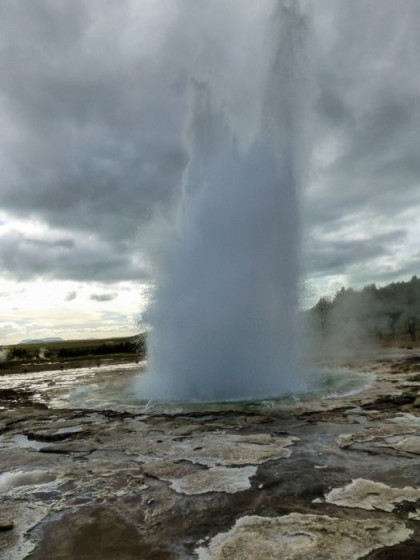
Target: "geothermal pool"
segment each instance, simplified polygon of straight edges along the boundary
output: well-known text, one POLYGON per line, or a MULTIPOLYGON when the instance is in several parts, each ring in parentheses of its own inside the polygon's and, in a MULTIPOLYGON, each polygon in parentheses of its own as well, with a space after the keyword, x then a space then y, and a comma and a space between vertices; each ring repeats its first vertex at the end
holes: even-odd
MULTIPOLYGON (((107 409, 122 411, 154 411, 186 409, 190 410, 202 407, 204 403, 162 403, 149 401, 141 398, 138 389, 138 380, 146 375, 146 362, 132 364, 118 364, 23 373, 19 374, 5 374, 0 377, 0 389, 14 389, 19 391, 28 392, 33 401, 45 404, 50 408, 107 409)), ((265 404, 267 406, 294 404, 300 401, 305 402, 309 400, 332 399, 356 394, 372 386, 375 378, 373 373, 361 372, 347 368, 319 367, 312 370, 307 376, 307 391, 294 394, 284 394, 265 400, 231 401, 210 403, 212 407, 220 409, 237 405, 249 406, 265 404)))

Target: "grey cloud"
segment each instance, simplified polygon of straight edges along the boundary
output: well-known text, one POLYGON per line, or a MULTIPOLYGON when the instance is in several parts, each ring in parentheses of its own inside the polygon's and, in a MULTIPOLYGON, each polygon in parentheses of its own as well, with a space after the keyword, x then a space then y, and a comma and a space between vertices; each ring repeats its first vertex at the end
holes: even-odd
POLYGON ((389 270, 383 270, 382 273, 381 278, 383 278, 383 281, 393 281, 401 279, 401 274, 405 278, 410 278, 415 275, 418 276, 420 269, 420 253, 416 253, 411 257, 409 262, 408 262, 398 270, 398 276, 395 271, 389 270))
MULTIPOLYGON (((0 112, 4 118, 0 148, 0 192, 3 209, 10 215, 35 218, 70 233, 56 241, 32 239, 15 233, 0 239, 0 264, 7 275, 22 279, 49 277, 64 279, 113 281, 145 279, 150 272, 141 264, 141 255, 148 243, 146 226, 157 211, 165 213, 176 199, 187 158, 182 137, 187 108, 186 85, 197 54, 196 39, 204 29, 192 2, 173 0, 158 17, 157 28, 148 34, 149 21, 135 2, 37 0, 0 3, 0 112), (72 232, 86 235, 86 244, 73 241, 72 232), (185 17, 185 25, 173 26, 173 22, 185 17)), ((306 268, 315 273, 352 270, 376 257, 393 254, 397 243, 377 239, 381 232, 369 233, 368 222, 392 219, 396 229, 409 230, 413 226, 402 218, 406 208, 420 206, 418 147, 420 143, 420 3, 416 0, 384 0, 375 3, 362 0, 325 0, 314 3, 312 11, 318 53, 315 63, 318 96, 315 108, 314 148, 329 141, 336 151, 325 163, 311 165, 309 189, 303 194, 305 226, 315 241, 308 250, 306 268), (343 230, 350 219, 370 240, 363 249, 357 242, 343 241, 343 230), (318 234, 319 228, 336 232, 337 244, 329 244, 318 234)), ((223 72, 223 22, 215 21, 221 40, 212 46, 213 62, 208 73, 218 76, 223 72)), ((230 104, 241 87, 232 75, 230 91, 225 92, 230 104)), ((238 9, 234 1, 226 9, 238 9)), ((209 5, 208 18, 215 17, 209 5)), ((408 263, 401 263, 402 275, 408 263)))
POLYGON ((16 334, 20 332, 21 331, 21 327, 20 323, 16 321, 12 322, 8 321, 10 322, 4 322, 0 323, 0 341, 11 334, 16 334))
POLYGON ((70 293, 69 291, 65 298, 65 302, 66 300, 67 302, 75 300, 77 297, 77 292, 75 291, 71 291, 70 293))
POLYGON ((322 28, 322 21, 318 24, 324 33, 319 35, 320 53, 318 72, 318 81, 320 92, 317 115, 320 135, 334 133, 342 139, 343 151, 324 171, 328 180, 336 184, 335 196, 346 195, 348 189, 363 196, 364 203, 376 204, 376 198, 387 191, 396 194, 396 190, 417 188, 417 182, 411 181, 418 168, 417 147, 420 141, 420 100, 418 94, 420 83, 420 62, 415 54, 420 48, 418 28, 420 17, 420 4, 411 0, 400 2, 387 0, 380 4, 356 0, 350 3, 341 1, 323 3, 321 10, 331 10, 329 25, 322 28))
POLYGON ((406 236, 406 232, 400 229, 385 234, 381 234, 361 239, 342 240, 339 236, 332 240, 324 240, 317 238, 308 243, 307 251, 308 255, 307 260, 309 270, 313 272, 317 271, 327 275, 340 272, 356 264, 361 265, 367 261, 374 259, 387 254, 390 248, 402 242, 406 236))
POLYGON ((31 238, 27 236, 22 236, 22 242, 26 244, 41 248, 51 248, 70 249, 74 249, 75 243, 73 239, 69 239, 49 240, 45 239, 31 238))
POLYGON ((306 229, 319 228, 334 231, 340 236, 341 225, 351 223, 362 231, 366 230, 366 224, 370 224, 375 221, 382 221, 391 220, 397 227, 410 228, 413 224, 408 222, 403 218, 406 211, 420 206, 420 188, 410 182, 404 183, 404 172, 397 176, 389 173, 386 178, 386 168, 384 168, 384 177, 378 182, 354 177, 350 174, 347 178, 338 174, 330 178, 324 176, 322 189, 308 193, 304 203, 305 207, 303 212, 306 229))
MULTIPOLYGON (((165 38, 151 48, 154 38, 141 42, 146 28, 141 21, 141 13, 137 14, 140 28, 129 31, 131 3, 71 2, 37 0, 28 7, 19 2, 0 4, 0 70, 2 89, 1 106, 8 119, 1 148, 5 163, 0 174, 3 208, 13 215, 36 217, 50 225, 93 234, 107 244, 110 266, 118 266, 118 276, 132 279, 134 270, 130 263, 130 255, 139 250, 136 234, 139 225, 148 221, 157 207, 163 208, 171 202, 186 161, 181 139, 183 102, 179 92, 183 76, 174 74, 161 47, 165 38), (144 53, 148 48, 153 49, 148 57, 144 53), (125 259, 120 249, 125 244, 125 259)), ((85 277, 106 265, 86 267, 81 254, 80 263, 85 269, 74 274, 85 277)))
POLYGON ((106 302, 114 300, 117 296, 117 294, 115 293, 109 293, 107 294, 95 294, 91 295, 90 299, 93 301, 102 302, 106 302))
POLYGON ((306 267, 314 274, 346 274, 357 281, 378 282, 398 279, 415 270, 416 255, 401 255, 405 235, 415 232, 416 222, 406 218, 406 211, 420 206, 420 166, 418 154, 420 138, 420 60, 416 54, 420 47, 420 4, 413 0, 374 2, 335 0, 327 0, 316 5, 313 10, 318 49, 317 74, 318 96, 315 115, 316 119, 315 151, 320 144, 325 146, 324 159, 310 168, 310 187, 304 196, 304 219, 307 238, 312 239, 306 248, 306 267), (395 266, 388 269, 381 264, 382 256, 394 262, 395 266), (396 235, 384 234, 392 225, 396 235), (354 239, 349 238, 349 226, 354 232, 354 239))
POLYGON ((86 239, 83 243, 79 242, 61 244, 47 241, 34 243, 18 232, 3 235, 0 239, 0 266, 4 275, 21 280, 28 280, 35 278, 89 281, 94 280, 109 283, 125 280, 140 280, 147 277, 148 271, 127 250, 126 246, 122 244, 110 247, 98 239, 86 239))

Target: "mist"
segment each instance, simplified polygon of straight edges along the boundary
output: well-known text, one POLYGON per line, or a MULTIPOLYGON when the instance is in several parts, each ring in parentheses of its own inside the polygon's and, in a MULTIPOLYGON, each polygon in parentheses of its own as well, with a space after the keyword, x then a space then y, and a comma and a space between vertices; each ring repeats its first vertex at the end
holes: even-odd
POLYGON ((393 283, 380 287, 374 284, 368 285, 359 290, 341 288, 333 298, 322 297, 303 319, 306 326, 306 337, 315 357, 352 356, 357 352, 380 347, 401 347, 412 348, 416 343, 416 331, 420 324, 420 280, 414 275, 409 281, 393 283))

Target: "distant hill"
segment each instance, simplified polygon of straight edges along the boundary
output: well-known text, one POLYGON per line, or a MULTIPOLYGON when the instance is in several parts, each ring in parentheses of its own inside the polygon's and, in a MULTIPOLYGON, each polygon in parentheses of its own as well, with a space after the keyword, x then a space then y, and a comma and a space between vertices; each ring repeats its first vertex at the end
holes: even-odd
POLYGON ((38 344, 42 343, 59 342, 63 341, 63 339, 59 337, 45 337, 47 338, 31 339, 25 339, 20 342, 20 344, 38 344))

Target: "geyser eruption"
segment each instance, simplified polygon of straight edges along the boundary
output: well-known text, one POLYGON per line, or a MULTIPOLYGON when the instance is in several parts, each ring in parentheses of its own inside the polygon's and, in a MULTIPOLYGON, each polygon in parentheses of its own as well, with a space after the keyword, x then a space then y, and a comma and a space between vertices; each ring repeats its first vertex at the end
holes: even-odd
MULTIPOLYGON (((299 234, 298 193, 302 175, 303 146, 302 119, 304 113, 306 24, 297 2, 244 2, 234 3, 238 12, 228 14, 236 31, 232 36, 233 45, 227 41, 225 55, 218 58, 228 67, 215 78, 211 36, 207 48, 201 49, 200 71, 195 73, 190 86, 190 113, 186 132, 189 163, 185 172, 176 233, 172 236, 158 270, 157 286, 150 318, 152 329, 149 346, 149 372, 138 386, 138 396, 143 399, 186 401, 214 401, 270 398, 302 389, 298 372, 295 334, 299 264, 299 234), (236 32, 246 18, 248 27, 236 32)), ((220 20, 224 20, 225 3, 212 3, 211 8, 219 11, 220 20)))

